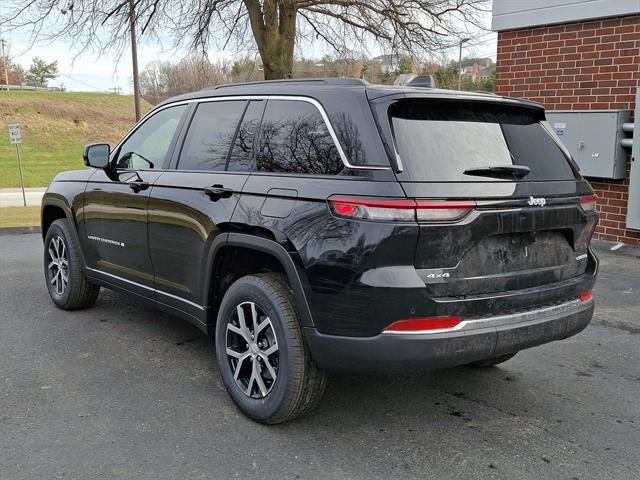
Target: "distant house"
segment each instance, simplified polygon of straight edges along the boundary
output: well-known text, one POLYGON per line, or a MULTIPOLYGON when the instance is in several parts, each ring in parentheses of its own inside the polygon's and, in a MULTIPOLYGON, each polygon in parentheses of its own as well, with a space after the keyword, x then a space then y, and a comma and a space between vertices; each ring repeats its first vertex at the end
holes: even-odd
POLYGON ((402 56, 398 54, 390 54, 386 55, 380 55, 372 59, 380 64, 380 71, 383 73, 387 73, 396 71, 399 67, 402 56))
POLYGON ((476 79, 478 81, 485 81, 489 79, 492 75, 495 70, 495 65, 490 65, 492 66, 481 68, 478 72, 476 79))
POLYGON ((461 74, 463 77, 469 77, 474 81, 483 81, 488 79, 495 68, 495 64, 491 58, 475 58, 471 59, 463 60, 461 67, 461 74))

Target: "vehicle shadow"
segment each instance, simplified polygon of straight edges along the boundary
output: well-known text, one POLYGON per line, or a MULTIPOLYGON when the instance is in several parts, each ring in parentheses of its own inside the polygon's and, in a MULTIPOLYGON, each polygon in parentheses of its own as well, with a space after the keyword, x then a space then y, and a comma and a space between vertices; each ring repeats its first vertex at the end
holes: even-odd
MULTIPOLYGON (((484 416, 513 417, 526 412, 528 386, 519 386, 517 380, 518 372, 511 369, 508 362, 505 367, 498 367, 480 370, 462 367, 427 372, 417 375, 406 374, 393 376, 330 374, 326 390, 318 409, 312 413, 287 425, 320 424, 324 425, 367 424, 375 417, 377 424, 396 424, 400 421, 425 423, 430 417, 440 425, 447 419, 459 423, 470 423, 474 421, 474 414, 469 405, 482 407, 484 416), (503 406, 505 389, 509 389, 509 398, 513 399, 511 408, 503 406)), ((135 322, 136 329, 142 329, 141 336, 154 335, 160 344, 172 344, 182 348, 181 353, 185 360, 193 363, 209 372, 217 384, 221 386, 215 361, 215 349, 211 339, 194 326, 176 317, 155 309, 145 309, 136 299, 110 291, 103 291, 96 307, 98 319, 107 314, 131 335, 134 327, 126 328, 135 322)), ((155 354, 162 355, 163 350, 159 348, 155 354)))

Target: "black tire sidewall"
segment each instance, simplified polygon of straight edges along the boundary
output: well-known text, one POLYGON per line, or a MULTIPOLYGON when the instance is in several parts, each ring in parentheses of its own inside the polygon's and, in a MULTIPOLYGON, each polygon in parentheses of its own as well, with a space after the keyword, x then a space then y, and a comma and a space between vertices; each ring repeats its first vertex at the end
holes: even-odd
POLYGON ((296 390, 293 369, 304 369, 304 364, 298 364, 292 356, 292 345, 301 341, 301 335, 291 335, 291 330, 285 326, 283 319, 290 315, 291 309, 287 313, 286 306, 268 296, 258 277, 246 277, 239 280, 230 287, 222 301, 217 320, 215 340, 217 361, 221 376, 227 390, 238 407, 248 416, 252 419, 263 423, 272 423, 282 416, 293 402, 292 396, 296 390), (240 303, 249 301, 256 303, 271 320, 276 336, 279 348, 279 359, 278 376, 273 388, 265 398, 259 399, 250 398, 241 391, 235 382, 226 354, 226 327, 236 308, 240 303))
POLYGON ((45 237, 44 246, 45 250, 43 254, 45 278, 48 291, 53 302, 58 306, 65 309, 70 302, 72 293, 77 286, 79 280, 77 271, 80 266, 75 264, 75 258, 72 254, 73 245, 70 244, 73 240, 66 227, 65 220, 57 220, 50 226, 45 237), (51 283, 51 277, 48 266, 50 260, 48 252, 51 240, 56 236, 60 236, 64 242, 68 264, 67 274, 68 276, 68 282, 64 292, 61 296, 56 292, 51 283))

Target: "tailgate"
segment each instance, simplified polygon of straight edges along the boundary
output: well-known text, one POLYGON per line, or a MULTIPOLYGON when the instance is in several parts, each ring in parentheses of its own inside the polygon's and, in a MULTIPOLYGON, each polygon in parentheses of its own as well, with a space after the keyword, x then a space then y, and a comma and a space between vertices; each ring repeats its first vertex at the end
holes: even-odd
MULTIPOLYGON (((584 274, 588 263, 587 249, 596 221, 596 214, 584 210, 580 199, 592 197, 577 192, 578 183, 564 182, 564 192, 558 193, 559 185, 540 184, 526 188, 527 196, 491 197, 492 185, 483 184, 484 197, 476 198, 476 208, 461 220, 449 223, 421 223, 415 258, 415 266, 433 296, 464 296, 524 289, 563 281, 584 274), (544 205, 531 205, 532 200, 544 199, 544 205), (554 195, 547 194, 550 187, 556 191, 554 195)), ((402 185, 410 196, 417 198, 431 197, 438 189, 428 184, 409 184, 402 185)), ((449 184, 449 198, 467 198, 469 187, 449 184)))
POLYGON ((385 115, 377 112, 378 121, 387 121, 392 140, 398 161, 397 176, 407 196, 418 202, 436 200, 463 200, 476 205, 461 218, 419 216, 420 234, 415 257, 415 265, 433 297, 477 295, 518 290, 566 281, 585 273, 588 261, 587 249, 597 218, 592 190, 545 121, 543 109, 530 105, 511 102, 417 98, 404 98, 387 104, 385 115))

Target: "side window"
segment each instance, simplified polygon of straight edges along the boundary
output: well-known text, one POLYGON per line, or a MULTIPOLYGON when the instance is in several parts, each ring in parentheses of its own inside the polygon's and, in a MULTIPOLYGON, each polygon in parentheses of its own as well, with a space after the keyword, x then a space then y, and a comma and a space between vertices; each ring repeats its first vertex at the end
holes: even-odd
POLYGON ((183 170, 194 170, 221 171, 225 170, 227 159, 238 125, 246 106, 246 101, 220 101, 199 104, 191 122, 180 157, 177 168, 183 170))
POLYGON ((343 165, 335 144, 320 113, 316 107, 308 102, 283 100, 270 100, 267 105, 263 119, 259 144, 256 156, 256 170, 266 172, 279 172, 324 175, 338 174, 342 170, 343 165))
POLYGON ((117 168, 126 169, 154 169, 163 168, 167 159, 168 151, 181 119, 187 108, 186 104, 164 109, 153 115, 138 127, 135 131, 120 147, 116 164, 117 168))
POLYGON ((245 172, 251 169, 254 140, 258 130, 265 103, 261 100, 250 101, 240 125, 237 131, 232 150, 230 154, 227 169, 228 171, 245 172))

